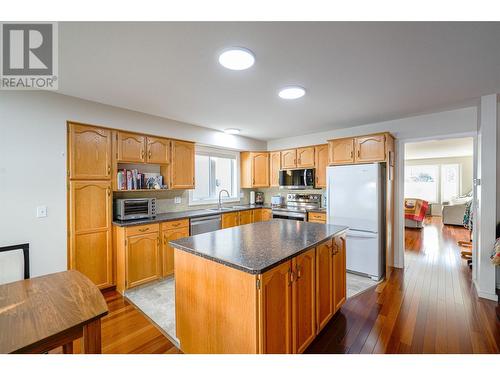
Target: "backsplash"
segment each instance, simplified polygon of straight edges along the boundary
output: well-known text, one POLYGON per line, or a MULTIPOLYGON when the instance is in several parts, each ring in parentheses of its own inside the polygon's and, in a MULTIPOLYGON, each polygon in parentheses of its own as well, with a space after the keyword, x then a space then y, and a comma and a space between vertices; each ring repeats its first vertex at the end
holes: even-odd
MULTIPOLYGON (((157 213, 164 213, 180 211, 192 210, 216 207, 216 204, 200 205, 196 205, 190 206, 188 201, 189 197, 189 190, 180 190, 158 191, 154 191, 148 192, 114 192, 114 198, 139 198, 141 197, 156 198, 157 213), (181 203, 175 203, 175 197, 181 197, 181 203)), ((249 204, 249 194, 250 190, 246 189, 240 190, 244 193, 244 197, 240 199, 239 204, 249 204)), ((223 203, 226 205, 234 205, 239 203, 237 202, 223 203)))
MULTIPOLYGON (((326 189, 319 189, 297 190, 287 190, 281 189, 277 187, 273 187, 271 188, 245 189, 242 189, 242 191, 248 191, 248 193, 244 195, 249 197, 249 191, 259 191, 264 192, 264 201, 267 205, 271 203, 271 197, 277 195, 283 196, 286 202, 286 197, 288 193, 316 194, 321 194, 324 196, 326 189)), ((321 199, 321 205, 323 208, 324 199, 321 199)))

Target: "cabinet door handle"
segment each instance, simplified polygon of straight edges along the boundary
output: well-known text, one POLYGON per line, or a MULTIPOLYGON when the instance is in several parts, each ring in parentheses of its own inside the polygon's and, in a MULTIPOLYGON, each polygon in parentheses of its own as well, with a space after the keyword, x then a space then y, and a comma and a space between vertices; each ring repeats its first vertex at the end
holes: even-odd
POLYGON ((167 243, 167 239, 165 234, 164 236, 164 245, 168 244, 167 243))
POLYGON ((105 190, 107 190, 107 195, 110 196, 111 196, 111 190, 109 187, 105 190))
POLYGON ((359 159, 360 155, 360 151, 358 148, 357 152, 357 156, 359 159))
POLYGON ((111 167, 109 164, 107 167, 107 173, 110 174, 111 172, 111 167))
POLYGON ((141 159, 145 158, 144 157, 144 150, 141 150, 141 159))
POLYGON ((157 237, 157 246, 160 247, 160 239, 161 238, 157 237))
POLYGON ((353 151, 350 151, 350 158, 353 158, 353 151))
POLYGON ((148 156, 151 160, 152 153, 151 149, 150 151, 149 149, 148 156))
POLYGON ((289 276, 289 280, 288 285, 290 286, 294 281, 294 272, 290 269, 288 270, 289 276))
POLYGON ((149 230, 149 228, 140 228, 139 230, 140 232, 144 232, 149 230))
POLYGON ((298 281, 301 277, 301 266, 297 266, 297 279, 298 281))

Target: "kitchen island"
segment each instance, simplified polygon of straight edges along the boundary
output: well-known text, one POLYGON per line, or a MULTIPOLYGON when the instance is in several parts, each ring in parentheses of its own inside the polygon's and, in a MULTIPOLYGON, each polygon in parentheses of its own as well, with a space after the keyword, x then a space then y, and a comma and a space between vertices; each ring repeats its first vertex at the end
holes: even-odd
POLYGON ((169 242, 175 249, 176 329, 182 352, 187 353, 302 353, 345 301, 346 294, 345 271, 345 234, 347 227, 277 219, 267 222, 254 223, 184 238, 169 242))

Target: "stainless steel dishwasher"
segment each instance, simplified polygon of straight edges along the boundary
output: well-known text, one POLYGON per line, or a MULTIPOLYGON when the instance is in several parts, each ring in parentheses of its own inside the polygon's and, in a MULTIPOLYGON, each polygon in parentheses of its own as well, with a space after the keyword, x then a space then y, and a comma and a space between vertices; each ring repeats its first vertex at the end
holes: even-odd
POLYGON ((191 236, 198 234, 214 231, 221 229, 221 214, 206 216, 198 218, 192 218, 190 221, 190 232, 191 236))

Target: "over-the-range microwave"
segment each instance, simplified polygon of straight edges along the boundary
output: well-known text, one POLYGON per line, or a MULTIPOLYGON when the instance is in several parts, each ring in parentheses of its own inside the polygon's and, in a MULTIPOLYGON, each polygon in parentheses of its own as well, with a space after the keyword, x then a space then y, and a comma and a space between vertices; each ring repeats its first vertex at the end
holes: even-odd
POLYGON ((137 219, 152 218, 156 216, 156 198, 135 198, 133 199, 116 199, 114 202, 114 213, 115 219, 122 220, 132 220, 137 219))
POLYGON ((297 190, 310 189, 314 188, 315 176, 315 170, 312 168, 308 169, 290 169, 280 170, 279 175, 279 184, 281 189, 293 189, 297 190))

